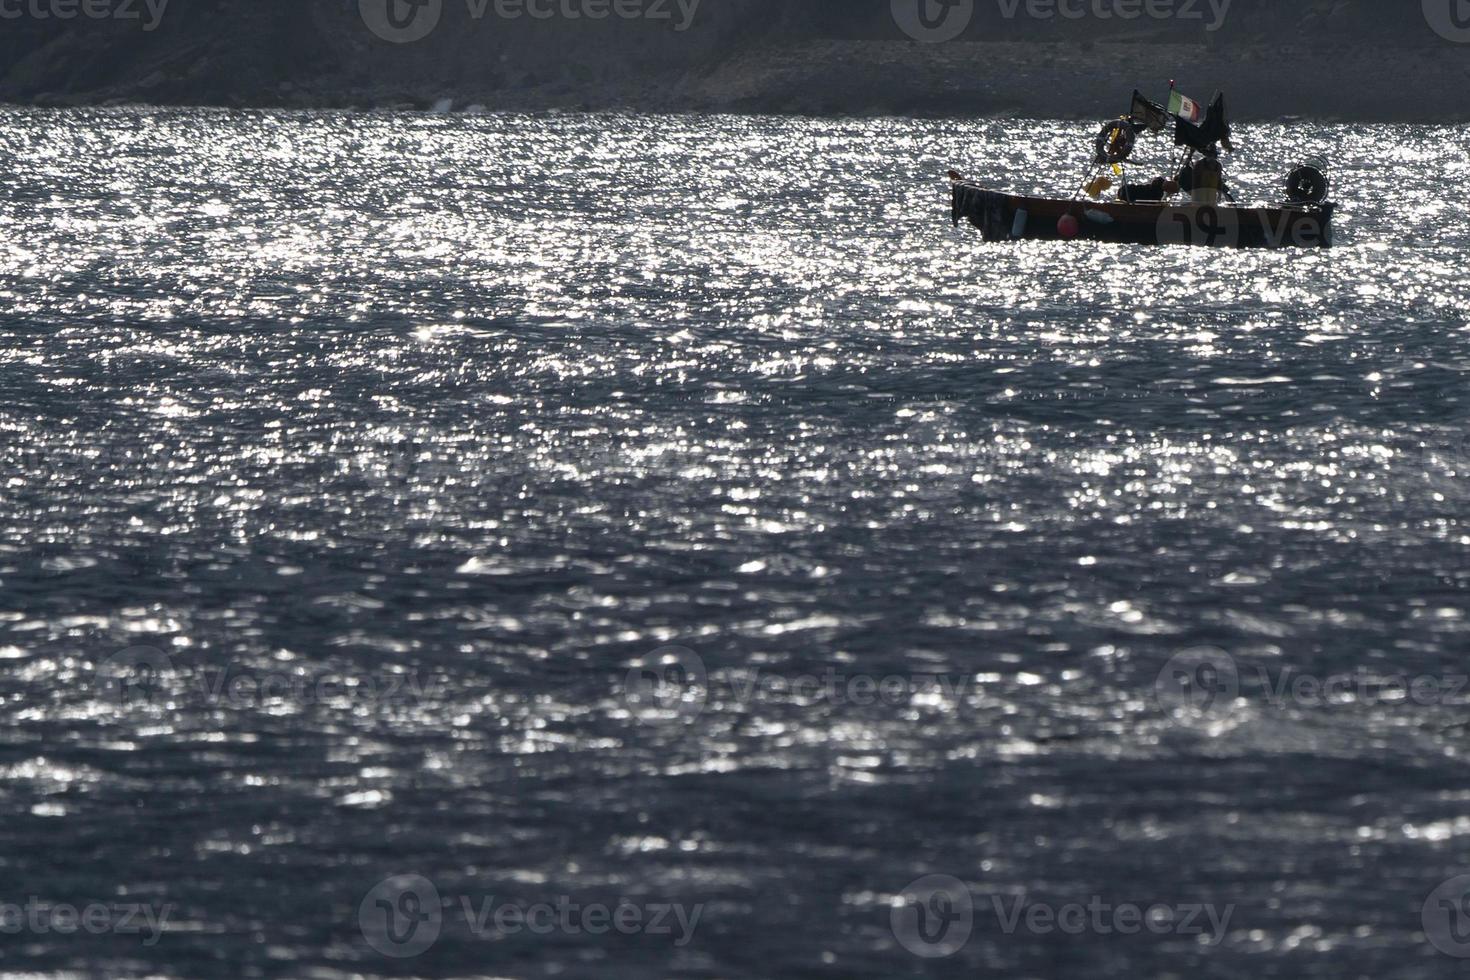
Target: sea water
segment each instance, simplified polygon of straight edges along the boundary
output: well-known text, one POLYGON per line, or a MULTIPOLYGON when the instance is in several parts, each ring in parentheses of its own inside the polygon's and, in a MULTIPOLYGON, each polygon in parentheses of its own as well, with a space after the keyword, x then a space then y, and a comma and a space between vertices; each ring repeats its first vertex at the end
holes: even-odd
MULTIPOLYGON (((1070 196, 1091 150, 1091 123, 561 114, 468 116, 119 110, 0 112, 0 929, 0 973, 212 977, 1438 977, 1459 975, 1461 873, 1470 873, 1470 661, 1470 279, 1466 266, 1470 130, 1402 127, 1239 126, 1226 177, 1243 203, 1276 201, 1296 161, 1327 156, 1339 209, 1335 249, 1242 252, 983 241, 949 224, 948 167, 995 188, 1070 196)), ((1130 176, 1164 174, 1173 148, 1144 144, 1130 176)))

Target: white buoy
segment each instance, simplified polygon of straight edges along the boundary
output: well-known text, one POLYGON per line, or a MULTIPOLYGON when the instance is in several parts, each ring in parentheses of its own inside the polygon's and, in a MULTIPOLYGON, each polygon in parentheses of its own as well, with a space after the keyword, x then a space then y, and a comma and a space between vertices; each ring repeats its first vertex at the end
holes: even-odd
POLYGON ((1016 214, 1011 231, 1011 239, 1019 239, 1023 237, 1026 229, 1028 218, 1028 212, 1024 209, 1019 209, 1016 214))

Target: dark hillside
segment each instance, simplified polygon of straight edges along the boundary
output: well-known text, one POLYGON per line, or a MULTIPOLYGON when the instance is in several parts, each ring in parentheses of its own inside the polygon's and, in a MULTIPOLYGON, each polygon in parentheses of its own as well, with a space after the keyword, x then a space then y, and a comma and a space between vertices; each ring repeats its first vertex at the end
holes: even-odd
MULTIPOLYGON (((1102 12, 1143 8, 1146 0, 978 0, 967 30, 946 43, 918 43, 899 30, 890 0, 701 0, 626 0, 666 19, 497 17, 495 0, 476 19, 477 0, 445 0, 439 25, 420 41, 390 44, 370 30, 356 0, 171 0, 154 19, 145 0, 128 0, 137 19, 19 19, 0 21, 0 101, 47 104, 138 102, 251 106, 430 106, 450 99, 457 107, 611 107, 817 112, 1093 114, 1138 82, 1156 90, 1170 76, 1202 93, 1217 86, 1235 93, 1237 114, 1447 121, 1470 118, 1470 43, 1454 43, 1434 31, 1419 0, 1150 0, 1176 16, 1101 17, 1102 12)), ((534 0, 554 11, 625 0, 534 0)))

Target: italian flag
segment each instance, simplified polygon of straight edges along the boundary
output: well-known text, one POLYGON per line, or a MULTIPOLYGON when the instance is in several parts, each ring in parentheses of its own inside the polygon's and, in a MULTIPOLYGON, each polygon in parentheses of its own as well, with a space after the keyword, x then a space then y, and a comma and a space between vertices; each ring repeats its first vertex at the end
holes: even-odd
POLYGON ((1204 119, 1205 113, 1204 109, 1200 104, 1175 90, 1170 97, 1169 112, 1193 124, 1198 124, 1204 119))

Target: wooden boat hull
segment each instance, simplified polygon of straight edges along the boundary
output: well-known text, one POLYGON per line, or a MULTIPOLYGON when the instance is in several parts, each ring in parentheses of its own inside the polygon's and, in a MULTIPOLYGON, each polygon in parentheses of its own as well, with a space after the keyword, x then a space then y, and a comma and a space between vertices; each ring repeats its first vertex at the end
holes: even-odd
POLYGON ((1058 225, 1063 216, 1072 215, 1078 222, 1077 240, 1144 245, 1198 245, 1230 248, 1329 247, 1332 243, 1333 204, 1260 208, 1244 208, 1231 205, 1097 203, 1088 200, 1066 201, 1005 194, 964 181, 953 182, 952 217, 956 226, 965 219, 981 230, 985 241, 1036 240, 1062 240, 1058 225))

